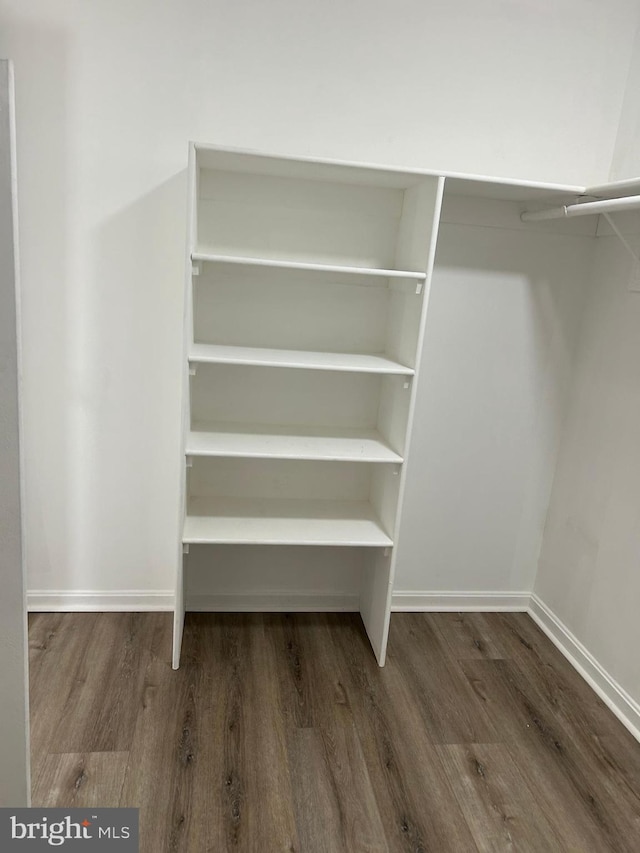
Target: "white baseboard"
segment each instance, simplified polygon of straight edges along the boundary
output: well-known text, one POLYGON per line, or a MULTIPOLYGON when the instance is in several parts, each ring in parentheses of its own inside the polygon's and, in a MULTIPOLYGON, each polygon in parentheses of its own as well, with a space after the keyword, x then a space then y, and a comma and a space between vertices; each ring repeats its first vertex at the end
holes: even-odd
POLYGON ((538 625, 636 739, 640 741, 640 705, 617 682, 553 612, 535 593, 530 598, 529 614, 538 625))
POLYGON ((392 594, 392 611, 437 612, 493 612, 504 611, 509 612, 528 611, 530 592, 509 592, 505 591, 485 592, 445 592, 398 591, 392 594))
POLYGON ((80 612, 141 611, 172 611, 174 607, 174 592, 166 590, 129 590, 107 591, 83 590, 32 590, 27 592, 27 607, 29 612, 80 612))
MULTIPOLYGON (((299 593, 295 592, 275 593, 268 592, 253 594, 187 594, 186 607, 187 611, 214 612, 285 612, 289 611, 308 612, 357 612, 359 608, 359 595, 345 593, 329 594, 322 592, 299 593)), ((27 595, 28 612, 97 612, 120 611, 172 611, 174 607, 174 593, 168 590, 146 591, 131 590, 111 591, 55 590, 30 590, 27 595)))
POLYGON ((300 593, 292 592, 277 593, 267 592, 266 593, 244 594, 186 594, 186 610, 198 612, 357 612, 359 608, 359 595, 346 593, 330 594, 319 592, 300 593))

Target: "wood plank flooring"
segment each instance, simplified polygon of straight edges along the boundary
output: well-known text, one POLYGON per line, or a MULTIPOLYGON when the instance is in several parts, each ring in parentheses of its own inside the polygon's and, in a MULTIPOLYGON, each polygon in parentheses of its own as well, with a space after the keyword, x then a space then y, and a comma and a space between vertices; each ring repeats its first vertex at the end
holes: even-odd
POLYGON ((140 808, 142 853, 201 853, 295 851, 302 853, 464 853, 468 851, 565 851, 638 853, 640 849, 640 747, 526 614, 393 614, 386 668, 377 667, 358 615, 347 614, 187 614, 181 670, 170 669, 171 622, 168 613, 32 614, 30 632, 33 802, 42 806, 132 806, 140 808))

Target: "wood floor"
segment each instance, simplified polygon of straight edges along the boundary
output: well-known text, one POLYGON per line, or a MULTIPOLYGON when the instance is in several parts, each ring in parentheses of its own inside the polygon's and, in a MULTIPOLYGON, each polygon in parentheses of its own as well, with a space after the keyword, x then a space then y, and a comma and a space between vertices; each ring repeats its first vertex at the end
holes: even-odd
POLYGON ((393 614, 387 666, 379 670, 357 616, 349 614, 188 614, 181 670, 171 671, 169 614, 105 614, 34 614, 30 623, 32 730, 34 806, 139 806, 142 850, 149 853, 224 851, 325 853, 396 851, 545 851, 640 851, 640 747, 525 614, 393 614))

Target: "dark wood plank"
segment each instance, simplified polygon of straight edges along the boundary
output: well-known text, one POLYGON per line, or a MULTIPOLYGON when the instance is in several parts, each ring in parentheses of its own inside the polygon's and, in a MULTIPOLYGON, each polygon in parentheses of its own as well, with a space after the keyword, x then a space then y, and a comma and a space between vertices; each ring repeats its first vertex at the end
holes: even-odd
POLYGON ((506 746, 498 744, 470 745, 449 745, 436 747, 479 850, 483 853, 499 853, 512 850, 522 850, 528 853, 545 853, 563 849, 562 841, 551 827, 515 764, 506 746))
POLYGON ((258 850, 298 850, 293 801, 275 664, 265 632, 263 615, 189 614, 186 622, 181 670, 174 672, 159 662, 150 670, 132 749, 121 804, 141 808, 141 851, 258 850))
POLYGON ((330 732, 307 728, 296 729, 289 736, 289 754, 300 849, 306 853, 389 853, 384 831, 358 737, 354 729, 338 726, 330 732))
POLYGON ((127 752, 103 752, 83 754, 49 754, 44 759, 38 776, 33 785, 32 804, 39 807, 87 808, 92 807, 118 807, 129 757, 127 752))
POLYGON ((197 723, 202 712, 196 701, 196 683, 199 678, 199 670, 185 659, 181 668, 176 674, 171 670, 168 660, 155 659, 146 670, 140 697, 136 725, 124 781, 120 803, 124 807, 140 808, 140 853, 153 853, 158 850, 175 851, 186 851, 192 841, 196 849, 204 849, 203 841, 207 830, 191 820, 192 809, 191 800, 198 795, 195 783, 196 768, 200 762, 197 723))
POLYGON ((610 754, 601 742, 594 735, 577 707, 575 715, 570 714, 567 706, 558 707, 557 703, 549 702, 539 689, 537 681, 530 673, 524 674, 520 667, 514 666, 510 674, 510 685, 517 695, 535 703, 537 726, 553 740, 554 753, 562 756, 563 766, 578 788, 582 790, 585 777, 611 819, 612 825, 624 831, 635 840, 640 841, 640 789, 631 789, 624 778, 615 771, 610 754))
POLYGON ((264 850, 270 851, 299 849, 287 752, 286 736, 275 655, 265 632, 265 617, 262 613, 219 617, 224 620, 221 655, 225 665, 222 681, 217 685, 223 733, 224 752, 220 778, 223 794, 219 799, 218 820, 213 823, 221 830, 213 839, 212 849, 264 850))
POLYGON ((340 671, 335 664, 335 651, 328 614, 302 613, 294 616, 290 614, 273 614, 265 616, 265 625, 271 639, 276 659, 282 706, 286 725, 290 727, 327 729, 339 726, 352 726, 353 719, 344 687, 340 680, 340 671))
MULTIPOLYGON (((77 682, 76 674, 83 661, 88 639, 93 629, 97 614, 73 614, 40 613, 29 616, 30 722, 32 778, 36 779, 42 763, 50 749, 60 752, 71 751, 65 749, 61 738, 55 736, 65 715, 65 709, 70 706, 77 682)), ((99 689, 97 695, 102 695, 99 689)))
POLYGON ((457 659, 500 659, 506 657, 504 650, 492 629, 493 620, 493 614, 477 613, 450 613, 431 613, 426 618, 429 624, 437 630, 444 639, 452 655, 457 659))
POLYGON ((124 616, 115 629, 120 640, 113 648, 108 667, 102 671, 103 699, 87 714, 94 724, 85 727, 84 737, 93 750, 121 750, 130 748, 134 734, 139 706, 138 698, 141 694, 147 668, 156 658, 167 659, 171 651, 166 633, 167 613, 128 613, 116 615, 124 616))
POLYGON ((477 694, 498 724, 514 761, 554 830, 563 840, 566 848, 588 851, 637 851, 637 836, 635 829, 629 841, 629 827, 634 818, 608 797, 599 780, 593 777, 579 750, 571 742, 514 663, 510 661, 464 661, 462 665, 477 694))
POLYGON ((166 635, 167 613, 97 613, 94 617, 90 631, 86 633, 83 646, 78 654, 73 677, 73 687, 67 696, 54 737, 60 752, 127 751, 131 746, 138 709, 138 699, 150 659, 160 653, 169 654, 166 635))
POLYGON ((65 613, 31 613, 29 617, 29 672, 32 683, 30 687, 31 692, 38 697, 38 691, 46 690, 47 679, 46 674, 40 675, 52 653, 59 660, 68 643, 59 641, 60 632, 70 634, 78 630, 77 620, 71 620, 65 617, 65 613))
POLYGON ((612 804, 609 810, 614 814, 621 812, 618 819, 640 838, 640 786, 638 782, 638 770, 629 759, 637 752, 629 747, 636 743, 629 733, 574 670, 564 673, 567 662, 560 653, 540 631, 530 619, 514 619, 515 614, 506 614, 496 621, 498 629, 507 624, 515 641, 513 652, 517 666, 512 673, 512 684, 519 693, 535 700, 536 706, 555 727, 556 739, 564 745, 564 754, 573 758, 581 773, 596 781, 601 797, 612 804), (597 732, 609 732, 603 736, 597 732))
MULTIPOLYGON (((612 735, 593 735, 592 742, 588 745, 600 756, 602 761, 607 763, 607 773, 617 778, 620 784, 624 784, 631 795, 638 796, 640 792, 640 745, 632 735, 621 725, 612 735)), ((614 721, 619 724, 618 720, 614 721)))
POLYGON ((31 682, 34 803, 50 805, 103 805, 118 802, 141 808, 141 850, 173 853, 336 850, 447 851, 505 850, 634 851, 640 850, 640 747, 525 615, 489 614, 457 621, 449 614, 393 614, 387 666, 377 667, 359 617, 349 614, 188 614, 180 671, 170 669, 171 620, 166 614, 39 614, 31 618, 31 682))
POLYGON ((514 661, 522 671, 527 672, 541 694, 559 711, 565 710, 567 716, 577 720, 585 728, 602 735, 610 735, 623 728, 598 696, 549 639, 526 613, 504 613, 495 615, 492 622, 494 634, 506 651, 506 657, 514 661))
POLYGON ((334 617, 334 641, 337 649, 336 664, 342 668, 342 678, 345 685, 389 848, 394 853, 403 851, 445 853, 477 850, 434 747, 425 728, 415 696, 401 677, 396 658, 397 649, 391 643, 386 668, 379 668, 372 654, 359 617, 346 618, 334 617))
POLYGON ((495 728, 451 653, 446 643, 432 625, 430 614, 398 614, 401 618, 392 620, 390 635, 390 655, 397 661, 410 688, 411 694, 416 697, 424 725, 434 743, 480 743, 499 742, 501 738, 495 728))

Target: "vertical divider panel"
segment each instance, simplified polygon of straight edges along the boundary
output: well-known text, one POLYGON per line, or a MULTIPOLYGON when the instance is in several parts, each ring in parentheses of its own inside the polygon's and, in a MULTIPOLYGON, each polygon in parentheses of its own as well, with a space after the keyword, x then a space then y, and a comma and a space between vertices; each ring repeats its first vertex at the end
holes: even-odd
POLYGON ((186 443, 190 427, 190 396, 189 347, 193 336, 192 303, 193 296, 191 255, 195 248, 197 236, 198 169, 195 144, 190 142, 189 150, 188 173, 187 222, 184 295, 183 317, 184 321, 183 340, 181 440, 179 466, 179 505, 177 522, 176 579, 174 604, 172 668, 179 668, 185 613, 186 582, 185 573, 187 555, 183 553, 182 537, 188 499, 187 490, 187 474, 185 454, 186 443))
MULTIPOLYGON (((410 396, 404 447, 404 462, 398 475, 397 498, 392 528, 387 531, 395 545, 401 514, 416 393, 419 367, 425 332, 430 290, 437 241, 445 178, 424 179, 406 190, 397 243, 396 262, 399 268, 422 270, 427 274, 421 294, 415 298, 422 299, 415 355, 416 373, 407 392, 410 396)), ((378 549, 364 573, 360 604, 361 617, 380 666, 385 664, 397 548, 378 549)), ((372 498, 381 508, 389 507, 390 500, 379 491, 386 487, 383 479, 373 483, 372 498)))

